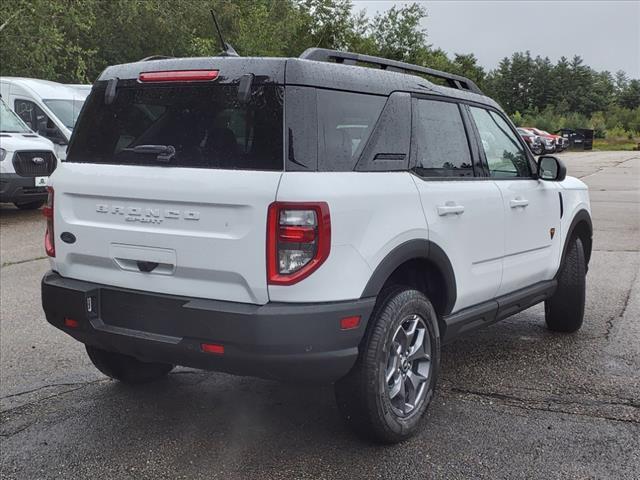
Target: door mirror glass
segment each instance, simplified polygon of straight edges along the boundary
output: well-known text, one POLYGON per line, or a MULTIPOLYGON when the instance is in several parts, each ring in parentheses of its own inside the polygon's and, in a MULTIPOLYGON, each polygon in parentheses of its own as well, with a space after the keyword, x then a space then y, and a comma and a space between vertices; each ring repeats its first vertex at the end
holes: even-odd
POLYGON ((540 156, 538 162, 539 178, 548 181, 561 181, 565 179, 566 175, 566 168, 561 160, 552 156, 540 156))

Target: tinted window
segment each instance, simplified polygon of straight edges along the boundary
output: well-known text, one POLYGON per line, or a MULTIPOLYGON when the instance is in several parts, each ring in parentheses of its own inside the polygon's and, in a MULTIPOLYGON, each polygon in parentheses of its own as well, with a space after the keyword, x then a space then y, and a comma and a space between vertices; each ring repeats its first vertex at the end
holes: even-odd
POLYGON ((414 130, 416 149, 416 166, 414 170, 418 175, 428 177, 448 177, 473 176, 472 160, 464 125, 458 105, 453 103, 420 99, 416 101, 414 130))
POLYGON ((249 103, 243 106, 238 102, 237 85, 184 85, 160 86, 138 85, 118 88, 115 100, 110 106, 104 103, 105 85, 100 85, 91 95, 76 128, 75 136, 66 161, 76 162, 147 165, 162 165, 201 168, 283 170, 282 88, 273 85, 255 86, 249 103), (171 146, 176 152, 168 163, 160 161, 157 153, 134 148, 141 145, 171 146))
POLYGON ((285 110, 286 108, 287 154, 286 171, 317 171, 318 139, 316 89, 311 87, 285 86, 286 93, 285 110))
POLYGON ((318 141, 319 171, 352 171, 362 150, 366 143, 386 101, 386 97, 318 89, 317 94, 318 126, 318 141))
POLYGON ((479 133, 491 176, 499 178, 524 177, 531 177, 531 168, 525 152, 515 134, 505 120, 498 114, 481 108, 471 107, 471 112, 479 133))

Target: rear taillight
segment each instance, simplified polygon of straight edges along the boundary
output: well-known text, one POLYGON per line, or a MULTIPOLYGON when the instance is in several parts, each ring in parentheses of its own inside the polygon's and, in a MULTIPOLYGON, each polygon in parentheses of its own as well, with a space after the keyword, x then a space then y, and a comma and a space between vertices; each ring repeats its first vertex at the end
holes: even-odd
POLYGON ((48 187, 48 197, 46 206, 42 210, 47 222, 45 237, 45 250, 47 255, 51 257, 55 257, 55 247, 54 224, 54 191, 52 187, 48 187))
POLYGON ((269 206, 267 225, 267 263, 268 283, 274 285, 290 285, 298 282, 308 276, 318 268, 329 256, 331 240, 331 232, 329 208, 327 203, 323 202, 303 203, 274 202, 269 206))

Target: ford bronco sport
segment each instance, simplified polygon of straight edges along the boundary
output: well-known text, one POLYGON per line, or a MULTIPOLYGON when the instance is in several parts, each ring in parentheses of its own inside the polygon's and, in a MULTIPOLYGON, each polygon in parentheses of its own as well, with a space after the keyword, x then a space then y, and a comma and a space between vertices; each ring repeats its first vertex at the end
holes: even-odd
POLYGON ((312 48, 298 58, 247 58, 219 57, 152 60, 108 67, 96 82, 80 116, 66 159, 51 176, 45 245, 53 268, 42 280, 42 301, 48 322, 85 344, 90 359, 101 372, 125 383, 139 383, 161 378, 177 365, 276 379, 335 382, 336 399, 347 421, 359 432, 381 442, 397 442, 414 433, 435 391, 442 344, 544 301, 547 327, 568 333, 579 329, 583 320, 586 274, 592 243, 589 196, 584 183, 568 176, 561 160, 544 155, 536 161, 503 111, 469 79, 422 67, 363 55, 312 48))

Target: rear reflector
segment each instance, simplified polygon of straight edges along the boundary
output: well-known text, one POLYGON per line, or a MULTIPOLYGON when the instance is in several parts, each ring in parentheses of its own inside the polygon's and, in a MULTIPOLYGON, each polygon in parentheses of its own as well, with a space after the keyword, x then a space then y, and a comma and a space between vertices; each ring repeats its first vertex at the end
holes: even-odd
POLYGON ((219 344, 214 344, 204 343, 200 345, 203 352, 208 353, 222 355, 224 354, 224 346, 219 344))
POLYGON ((64 321, 64 326, 68 328, 76 328, 79 326, 79 322, 77 320, 69 318, 65 318, 64 321))
POLYGON ((184 82, 207 81, 215 80, 218 76, 219 72, 218 70, 187 70, 183 71, 163 71, 141 72, 139 76, 139 82, 184 82))
POLYGON ((283 242, 290 242, 307 243, 315 241, 315 227, 299 226, 281 226, 279 232, 279 240, 283 242))
POLYGON ((341 319, 340 322, 340 328, 343 330, 348 330, 358 328, 361 318, 360 316, 349 316, 351 317, 346 317, 341 319))

